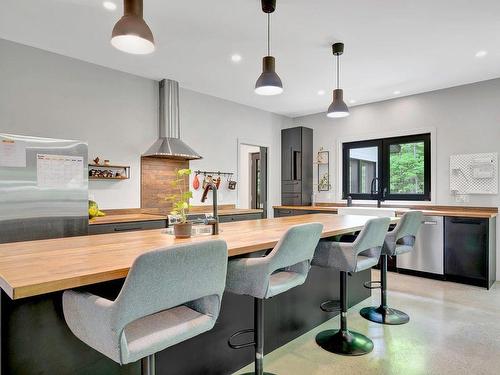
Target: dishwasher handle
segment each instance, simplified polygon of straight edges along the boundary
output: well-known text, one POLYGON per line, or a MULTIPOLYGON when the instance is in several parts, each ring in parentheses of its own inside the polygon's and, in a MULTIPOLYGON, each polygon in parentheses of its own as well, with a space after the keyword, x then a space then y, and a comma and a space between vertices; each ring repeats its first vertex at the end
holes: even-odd
POLYGON ((436 221, 429 220, 425 220, 420 223, 423 225, 436 225, 439 223, 436 221))

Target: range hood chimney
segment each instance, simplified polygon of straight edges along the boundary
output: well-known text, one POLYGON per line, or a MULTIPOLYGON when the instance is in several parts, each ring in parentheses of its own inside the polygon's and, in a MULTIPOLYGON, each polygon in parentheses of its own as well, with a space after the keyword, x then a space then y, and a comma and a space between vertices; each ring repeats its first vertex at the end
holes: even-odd
POLYGON ((188 160, 201 159, 202 157, 180 139, 179 97, 179 85, 177 81, 163 79, 159 83, 159 138, 148 150, 143 156, 148 157, 156 157, 160 158, 188 160))

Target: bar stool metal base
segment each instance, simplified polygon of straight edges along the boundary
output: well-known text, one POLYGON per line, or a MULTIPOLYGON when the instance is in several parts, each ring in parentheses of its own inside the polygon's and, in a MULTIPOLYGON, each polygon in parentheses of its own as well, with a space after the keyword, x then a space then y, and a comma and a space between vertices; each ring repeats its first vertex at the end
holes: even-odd
POLYGON ((325 350, 337 354, 349 356, 356 356, 368 354, 373 350, 373 342, 367 337, 356 332, 337 330, 327 330, 319 333, 316 337, 317 344, 325 350))
POLYGON ((242 349, 250 346, 254 346, 255 350, 254 372, 245 373, 241 375, 276 375, 268 372, 264 372, 264 365, 263 361, 264 357, 264 300, 258 298, 254 298, 254 328, 242 330, 237 332, 230 337, 227 344, 233 349, 242 349), (235 344, 231 340, 243 334, 251 333, 252 331, 254 335, 254 340, 255 341, 241 344, 235 344))
POLYGON ((141 375, 154 375, 156 374, 155 355, 156 354, 153 354, 147 357, 146 357, 141 360, 141 375))
MULTIPOLYGON (((363 318, 376 323, 390 325, 401 325, 409 322, 409 316, 405 313, 387 306, 387 261, 388 255, 384 254, 381 257, 381 267, 380 274, 381 278, 380 282, 381 296, 381 301, 380 306, 376 307, 374 306, 370 307, 366 307, 360 310, 360 314, 363 318)), ((370 283, 365 283, 365 288, 372 289, 372 284, 376 284, 378 282, 372 282, 370 283)))
POLYGON ((387 307, 378 306, 380 307, 366 307, 360 310, 360 315, 366 319, 373 322, 382 324, 391 325, 399 325, 404 324, 409 322, 409 316, 405 313, 401 311, 387 307))

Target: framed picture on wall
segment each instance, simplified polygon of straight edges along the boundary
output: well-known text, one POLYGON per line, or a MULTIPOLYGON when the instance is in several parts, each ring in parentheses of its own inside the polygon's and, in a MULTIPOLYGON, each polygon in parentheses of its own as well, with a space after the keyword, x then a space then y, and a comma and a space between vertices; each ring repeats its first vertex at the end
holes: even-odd
POLYGON ((317 166, 318 170, 317 176, 318 180, 317 184, 318 188, 318 191, 329 191, 331 187, 329 176, 329 151, 325 151, 321 148, 317 155, 317 166))
POLYGON ((320 164, 328 164, 329 162, 329 151, 322 151, 322 150, 318 152, 317 157, 317 163, 320 164))

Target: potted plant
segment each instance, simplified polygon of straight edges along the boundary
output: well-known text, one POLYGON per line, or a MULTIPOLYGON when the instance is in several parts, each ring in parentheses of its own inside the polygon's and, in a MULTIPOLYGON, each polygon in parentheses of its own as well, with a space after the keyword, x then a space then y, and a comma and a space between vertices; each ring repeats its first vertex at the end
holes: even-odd
POLYGON ((191 173, 191 169, 178 169, 176 172, 176 178, 172 181, 172 185, 178 192, 170 195, 167 199, 173 203, 173 207, 171 214, 179 217, 180 222, 174 225, 174 233, 176 238, 187 238, 191 237, 192 231, 192 223, 187 222, 187 214, 191 206, 189 202, 192 197, 192 193, 189 189, 189 180, 188 178, 191 173))

